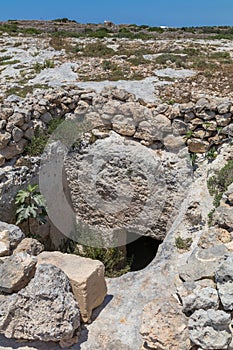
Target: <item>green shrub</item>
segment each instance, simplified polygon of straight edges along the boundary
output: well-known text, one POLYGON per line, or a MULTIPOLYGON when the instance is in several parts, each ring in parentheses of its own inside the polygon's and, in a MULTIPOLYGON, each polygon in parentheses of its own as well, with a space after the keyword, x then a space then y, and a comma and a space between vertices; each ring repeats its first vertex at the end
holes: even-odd
POLYGON ((40 30, 35 28, 26 28, 18 27, 17 22, 10 21, 8 24, 4 24, 0 25, 0 31, 3 32, 8 32, 6 33, 11 34, 22 33, 31 35, 35 34, 39 34, 44 33, 40 30))
POLYGON ((112 67, 112 62, 108 60, 104 60, 102 63, 102 67, 106 72, 106 70, 110 70, 112 67))
POLYGON ((210 58, 219 60, 220 59, 230 59, 231 57, 230 53, 228 52, 215 52, 210 54, 210 58))
POLYGON ((208 160, 213 160, 217 157, 218 153, 217 152, 216 147, 212 147, 205 155, 208 160))
POLYGON ((219 40, 223 39, 228 40, 233 40, 233 34, 217 34, 219 35, 212 36, 209 38, 219 40))
POLYGON ((134 55, 136 56, 128 59, 128 60, 132 65, 137 66, 141 65, 142 64, 148 64, 148 60, 144 59, 143 55, 134 55))
POLYGON ((67 18, 57 18, 52 20, 53 22, 64 23, 78 23, 74 20, 71 20, 67 18))
POLYGON ((11 65, 15 64, 20 63, 20 60, 16 60, 6 61, 4 60, 0 62, 0 65, 3 66, 7 65, 11 65))
POLYGON ((180 67, 184 67, 184 58, 178 55, 171 54, 169 53, 166 53, 159 55, 155 60, 157 64, 163 65, 167 65, 167 62, 170 61, 170 62, 175 64, 176 66, 180 68, 180 67))
POLYGON ((233 182, 233 159, 230 159, 224 167, 217 172, 215 176, 210 177, 207 182, 208 189, 211 196, 214 196, 214 201, 213 203, 215 207, 219 207, 221 199, 223 194, 227 189, 229 185, 233 182))
POLYGON ((0 27, 0 31, 10 33, 8 34, 17 33, 18 29, 18 26, 16 24, 12 23, 10 24, 1 24, 0 27))
POLYGON ((83 50, 83 55, 87 57, 111 57, 115 55, 115 51, 111 48, 109 48, 104 44, 100 42, 96 42, 98 43, 91 43, 86 45, 83 50))
POLYGON ((89 28, 85 29, 85 33, 86 33, 88 37, 101 38, 111 37, 110 36, 110 34, 108 34, 113 32, 107 28, 103 27, 102 28, 98 28, 98 29, 94 31, 90 29, 89 28))
POLYGON ((148 30, 149 32, 153 32, 162 33, 164 32, 164 29, 159 27, 149 27, 148 30))
POLYGON ((26 147, 24 152, 26 155, 33 156, 37 156, 42 154, 46 145, 48 141, 48 135, 42 130, 38 129, 37 131, 36 129, 35 135, 30 142, 26 147))
POLYGON ((0 63, 5 61, 9 61, 12 57, 13 56, 3 56, 1 57, 0 58, 0 63))
POLYGON ((20 27, 19 32, 23 32, 25 34, 33 35, 42 34, 43 32, 44 31, 34 28, 21 28, 20 27))
POLYGON ((175 244, 178 249, 187 250, 191 247, 193 241, 191 237, 185 239, 180 236, 178 236, 175 240, 175 244))

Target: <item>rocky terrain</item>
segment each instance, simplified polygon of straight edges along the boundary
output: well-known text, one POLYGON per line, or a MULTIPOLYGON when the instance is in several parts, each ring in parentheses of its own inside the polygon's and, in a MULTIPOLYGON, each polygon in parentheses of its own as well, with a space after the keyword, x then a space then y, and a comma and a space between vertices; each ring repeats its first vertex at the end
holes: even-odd
POLYGON ((141 29, 107 23, 103 26, 83 25, 62 19, 64 21, 3 23, 0 27, 0 166, 0 349, 56 349, 60 347, 84 350, 150 350, 231 350, 233 346, 232 324, 233 238, 233 120, 232 65, 233 40, 220 39, 215 33, 230 30, 213 28, 209 35, 196 28, 192 34, 186 29, 178 31, 141 29), (152 262, 142 270, 129 272, 117 278, 104 278, 104 264, 91 256, 81 257, 77 255, 87 243, 98 248, 121 246, 121 251, 127 254, 127 247, 135 233, 151 238, 160 246, 152 262), (29 184, 37 184, 46 201, 47 223, 39 225, 36 214, 16 225, 16 194, 26 189, 29 184), (73 250, 74 241, 79 245, 73 250))

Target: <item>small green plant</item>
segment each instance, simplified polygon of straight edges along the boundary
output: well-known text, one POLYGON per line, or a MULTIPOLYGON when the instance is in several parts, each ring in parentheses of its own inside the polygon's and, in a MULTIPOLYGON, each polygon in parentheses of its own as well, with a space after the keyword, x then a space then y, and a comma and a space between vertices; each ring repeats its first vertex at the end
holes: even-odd
POLYGON ((217 132, 218 137, 220 135, 223 128, 218 126, 218 127, 216 128, 217 132))
POLYGON ((39 129, 37 129, 34 136, 30 142, 26 147, 25 150, 25 154, 29 155, 30 156, 37 156, 43 153, 45 147, 48 140, 48 136, 47 135, 43 130, 39 129))
POLYGON ((50 68, 54 68, 55 66, 54 62, 48 59, 46 60, 45 60, 43 64, 42 64, 38 62, 35 63, 32 67, 35 71, 36 73, 40 73, 43 69, 50 68))
POLYGON ((193 167, 196 165, 196 161, 198 157, 197 154, 198 153, 191 153, 190 156, 191 163, 193 167))
POLYGON ((55 66, 54 62, 52 60, 48 59, 46 60, 45 61, 43 65, 44 69, 47 68, 54 68, 55 66))
POLYGON ((112 67, 112 62, 108 60, 104 60, 102 63, 102 68, 106 71, 111 69, 112 67))
POLYGON ((203 127, 204 125, 207 130, 211 127, 211 123, 209 122, 204 122, 203 125, 203 127))
POLYGON ((208 226, 211 226, 213 218, 214 212, 215 212, 215 208, 211 210, 208 214, 208 226))
POLYGON ((167 104, 170 105, 174 105, 175 104, 175 100, 173 99, 171 99, 167 101, 167 104))
POLYGON ((34 28, 20 28, 19 31, 21 31, 26 34, 31 35, 35 35, 44 33, 42 32, 44 31, 34 28))
POLYGON ((42 154, 50 136, 53 132, 64 120, 62 119, 55 118, 50 121, 46 130, 42 129, 37 129, 34 136, 30 142, 26 147, 24 152, 26 155, 33 156, 37 156, 42 154))
POLYGON ((185 135, 185 136, 186 139, 190 139, 192 137, 193 133, 193 131, 192 130, 188 130, 185 135))
POLYGON ((178 236, 175 240, 175 244, 178 249, 187 250, 191 247, 193 241, 191 237, 189 237, 185 239, 180 236, 178 236))
POLYGON ((19 190, 16 196, 15 200, 15 204, 17 208, 16 213, 16 223, 17 225, 25 221, 27 221, 29 235, 31 235, 30 220, 32 218, 37 219, 41 225, 42 224, 46 223, 46 218, 45 220, 46 215, 45 202, 44 198, 38 191, 38 185, 30 185, 24 190, 19 190))
POLYGON ((101 28, 100 28, 94 31, 90 29, 86 29, 85 32, 86 33, 88 37, 93 37, 102 39, 103 38, 111 36, 108 34, 112 32, 108 29, 103 27, 101 28))
POLYGON ((35 62, 37 63, 33 64, 32 68, 36 73, 40 73, 42 69, 42 64, 38 63, 40 62, 35 62))
POLYGON ((218 154, 215 147, 212 147, 205 155, 205 157, 209 160, 214 160, 217 156, 218 154))

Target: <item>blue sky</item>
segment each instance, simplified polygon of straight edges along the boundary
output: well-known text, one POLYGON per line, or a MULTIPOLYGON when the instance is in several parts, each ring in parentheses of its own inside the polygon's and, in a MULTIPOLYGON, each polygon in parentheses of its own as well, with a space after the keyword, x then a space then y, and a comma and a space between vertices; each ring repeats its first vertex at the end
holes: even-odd
POLYGON ((223 25, 233 25, 233 0, 62 0, 0 0, 0 20, 17 19, 51 19, 65 17, 75 20, 82 23, 101 23, 105 20, 110 20, 116 23, 126 23, 147 24, 157 26, 163 25, 174 26, 223 25))

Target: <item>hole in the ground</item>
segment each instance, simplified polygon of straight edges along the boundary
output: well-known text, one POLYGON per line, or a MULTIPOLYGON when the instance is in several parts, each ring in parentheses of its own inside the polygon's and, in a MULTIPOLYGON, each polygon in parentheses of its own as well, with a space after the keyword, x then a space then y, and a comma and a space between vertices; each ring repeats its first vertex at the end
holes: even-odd
POLYGON ((153 260, 156 255, 159 246, 162 242, 151 237, 145 236, 141 236, 134 234, 128 234, 128 239, 131 243, 127 244, 126 246, 127 258, 131 259, 132 263, 131 267, 131 271, 137 271, 143 269, 153 260), (134 235, 135 239, 133 241, 131 240, 134 235))

